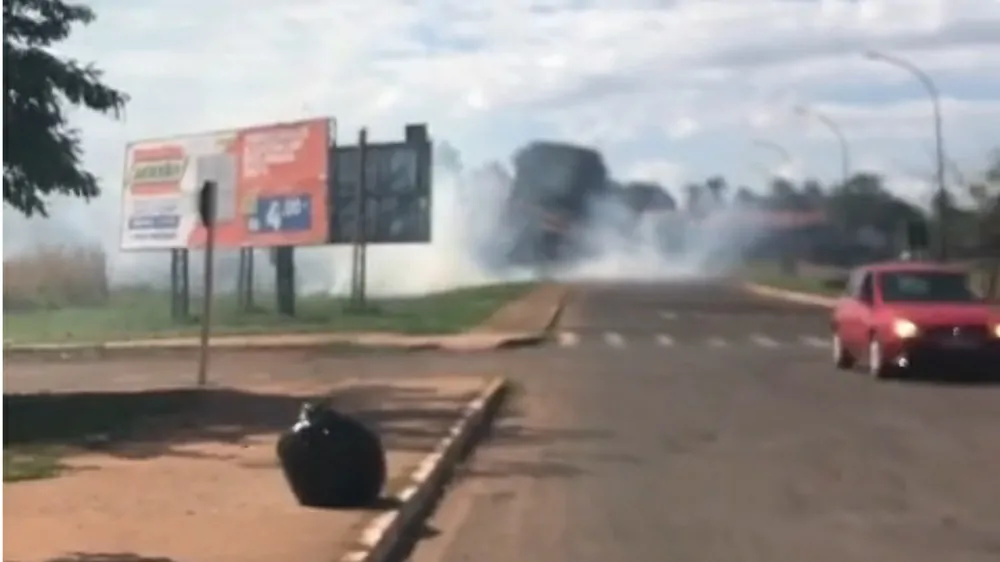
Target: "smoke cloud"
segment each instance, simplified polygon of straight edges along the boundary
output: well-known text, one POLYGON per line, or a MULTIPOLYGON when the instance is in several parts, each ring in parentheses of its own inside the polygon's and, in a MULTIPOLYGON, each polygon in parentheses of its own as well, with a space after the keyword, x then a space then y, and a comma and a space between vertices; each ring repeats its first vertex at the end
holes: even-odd
MULTIPOLYGON (((563 280, 625 280, 648 281, 698 278, 716 274, 737 262, 757 233, 739 226, 728 209, 721 208, 699 223, 685 219, 682 213, 634 213, 615 196, 588 200, 588 221, 574 232, 584 250, 581 257, 555 266, 539 267, 511 265, 506 255, 514 242, 505 212, 517 169, 495 162, 463 170, 460 157, 450 148, 435 163, 432 203, 432 243, 369 246, 367 287, 370 296, 408 296, 505 281, 528 280, 542 276, 563 280)), ((107 186, 104 197, 89 204, 65 200, 52 207, 52 217, 26 219, 6 207, 4 211, 4 256, 29 255, 42 246, 99 246, 106 251, 111 286, 141 285, 162 288, 169 286, 169 253, 122 252, 118 250, 119 192, 107 186)), ((296 252, 296 282, 301 293, 347 294, 351 285, 351 247, 300 248, 296 252)), ((220 251, 216 265, 220 291, 236 287, 238 252, 220 251)), ((265 250, 255 252, 255 290, 271 289, 275 273, 265 250)), ((190 267, 192 290, 199 293, 202 257, 192 252, 190 267)), ((612 195, 625 188, 609 179, 612 195)), ((626 178, 645 182, 654 178, 626 178)))

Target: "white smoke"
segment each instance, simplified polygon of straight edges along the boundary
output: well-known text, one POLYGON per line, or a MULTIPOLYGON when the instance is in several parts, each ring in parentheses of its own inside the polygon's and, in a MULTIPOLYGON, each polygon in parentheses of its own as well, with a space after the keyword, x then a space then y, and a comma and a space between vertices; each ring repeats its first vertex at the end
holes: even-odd
MULTIPOLYGON (((370 296, 411 296, 497 282, 524 280, 545 276, 565 280, 666 280, 708 277, 737 262, 757 233, 737 225, 730 210, 717 210, 707 219, 693 224, 675 214, 645 214, 631 231, 626 225, 635 218, 620 203, 592 202, 593 221, 580 230, 587 255, 570 265, 542 270, 506 265, 505 251, 511 247, 500 222, 511 187, 511 173, 495 162, 462 173, 459 164, 443 158, 435 169, 432 197, 432 242, 424 244, 368 245, 366 290, 370 296), (663 251, 664 233, 672 229, 681 242, 675 251, 663 251)), ((73 202, 55 207, 52 218, 27 220, 4 213, 5 252, 29 253, 40 244, 74 246, 83 240, 101 245, 108 255, 109 276, 113 285, 148 285, 165 289, 170 283, 168 252, 120 252, 117 247, 118 194, 112 192, 96 205, 84 205, 73 202)), ((352 283, 352 247, 345 246, 296 249, 296 274, 299 293, 349 294, 352 283)), ((220 251, 216 263, 219 291, 231 291, 236 285, 237 251, 220 251)), ((268 291, 274 285, 274 270, 266 250, 255 251, 254 284, 257 291, 268 291)), ((191 252, 189 272, 193 292, 199 292, 202 267, 201 253, 191 252)))
MULTIPOLYGON (((500 209, 507 196, 506 185, 490 178, 490 168, 485 168, 470 174, 463 174, 455 168, 439 166, 434 169, 431 211, 432 241, 426 244, 389 244, 368 246, 366 286, 368 294, 374 296, 398 296, 419 295, 459 288, 508 281, 530 279, 524 272, 501 272, 490 267, 480 259, 484 249, 491 246, 500 209)), ((350 247, 335 248, 330 254, 334 275, 331 290, 332 294, 348 294, 351 286, 352 256, 350 247)))
POLYGON ((623 221, 632 220, 632 215, 622 206, 601 202, 592 206, 595 219, 584 230, 585 244, 594 255, 559 271, 558 278, 568 280, 632 281, 655 281, 688 280, 716 276, 737 264, 747 249, 758 237, 759 229, 746 227, 737 220, 738 212, 727 208, 718 208, 702 221, 692 221, 685 218, 681 212, 653 213, 643 214, 628 235, 622 236, 619 229, 623 221), (665 239, 674 236, 678 246, 672 250, 665 247, 665 239))

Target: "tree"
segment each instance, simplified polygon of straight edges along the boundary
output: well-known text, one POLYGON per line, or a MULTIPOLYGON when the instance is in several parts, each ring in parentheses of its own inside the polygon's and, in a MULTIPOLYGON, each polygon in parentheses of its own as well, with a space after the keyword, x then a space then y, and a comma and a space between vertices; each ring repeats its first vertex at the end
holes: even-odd
POLYGON ((699 216, 703 213, 704 207, 704 188, 700 183, 692 182, 685 185, 684 189, 686 200, 685 206, 688 213, 694 216, 699 216))
POLYGON ((75 24, 89 24, 96 16, 87 6, 55 0, 8 0, 3 7, 4 38, 3 53, 5 97, 4 120, 4 201, 27 216, 37 213, 47 217, 45 197, 54 194, 70 195, 88 200, 100 193, 97 179, 81 166, 80 132, 69 126, 64 114, 67 104, 120 118, 128 99, 125 94, 101 83, 102 72, 90 64, 84 65, 72 59, 57 57, 49 47, 67 38, 75 24))
POLYGON ((785 178, 780 177, 776 177, 772 179, 770 186, 770 193, 768 198, 772 208, 778 210, 794 210, 801 207, 801 196, 792 182, 785 178))
POLYGON ((460 152, 453 145, 446 141, 442 141, 434 146, 434 162, 437 167, 455 174, 461 173, 464 168, 460 152))
POLYGON ((716 175, 707 179, 705 183, 705 187, 709 193, 715 206, 720 207, 724 205, 726 197, 729 187, 725 179, 721 176, 716 175))
POLYGON ((822 206, 825 196, 822 184, 818 180, 812 179, 808 179, 803 182, 801 189, 802 195, 810 208, 818 208, 822 206))
POLYGON ((739 206, 749 207, 755 204, 758 200, 758 196, 746 186, 740 186, 735 193, 735 201, 739 206))
POLYGON ((627 184, 621 188, 625 201, 632 211, 639 214, 651 210, 655 211, 676 210, 677 206, 673 196, 662 186, 655 182, 638 181, 627 184))
POLYGON ((988 269, 988 274, 986 290, 989 295, 997 296, 1000 285, 1000 149, 995 149, 990 156, 989 162, 981 180, 970 185, 969 190, 976 204, 978 240, 980 250, 992 259, 992 265, 988 269))

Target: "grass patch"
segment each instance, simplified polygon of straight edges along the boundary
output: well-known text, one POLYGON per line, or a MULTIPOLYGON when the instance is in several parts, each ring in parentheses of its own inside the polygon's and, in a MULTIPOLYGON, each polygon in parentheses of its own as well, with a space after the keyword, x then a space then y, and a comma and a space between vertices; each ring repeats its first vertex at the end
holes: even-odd
MULTIPOLYGON (((221 295, 215 301, 213 311, 213 334, 370 331, 382 331, 412 334, 459 333, 473 327, 487 318, 505 303, 524 294, 533 287, 533 283, 512 283, 463 289, 414 298, 377 299, 371 301, 371 306, 362 311, 352 311, 346 300, 322 295, 300 296, 296 302, 296 317, 284 317, 264 308, 250 313, 239 311, 233 296, 221 295)), ((4 343, 67 342, 100 342, 135 338, 194 336, 200 331, 197 318, 180 325, 171 319, 169 297, 167 293, 135 291, 112 295, 106 305, 97 307, 67 307, 55 309, 4 313, 4 343)), ((200 310, 200 303, 192 301, 191 312, 200 310)))
POLYGON ((803 273, 798 275, 790 275, 784 272, 776 265, 764 264, 755 264, 746 266, 741 272, 741 276, 748 281, 766 286, 793 291, 820 295, 830 297, 837 297, 843 293, 847 277, 841 278, 833 274, 820 275, 803 273))
POLYGON ((9 483, 49 478, 59 475, 65 467, 61 461, 64 452, 63 448, 52 446, 41 446, 8 448, 5 446, 3 453, 3 482, 9 483))
MULTIPOLYGON (((833 268, 805 267, 799 275, 790 275, 781 271, 775 264, 747 264, 740 272, 740 276, 748 281, 777 288, 832 297, 840 296, 843 292, 846 281, 846 273, 836 273, 833 268)), ((983 295, 990 301, 1000 301, 1000 283, 992 283, 992 294, 990 294, 990 277, 997 274, 998 263, 982 261, 973 263, 969 262, 965 264, 969 271, 971 284, 974 290, 983 295)))
POLYGON ((105 393, 45 394, 12 394, 3 396, 4 446, 3 457, 4 483, 52 477, 58 475, 64 468, 61 459, 72 450, 85 445, 99 437, 103 440, 114 440, 129 437, 144 423, 156 418, 175 413, 192 406, 197 396, 196 391, 163 391, 129 394, 127 400, 120 395, 105 393))

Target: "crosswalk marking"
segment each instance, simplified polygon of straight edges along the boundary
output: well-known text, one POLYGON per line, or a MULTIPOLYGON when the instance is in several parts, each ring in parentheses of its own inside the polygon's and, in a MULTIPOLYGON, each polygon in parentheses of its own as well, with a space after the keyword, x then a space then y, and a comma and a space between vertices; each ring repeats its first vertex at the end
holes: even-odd
POLYGON ((830 344, 828 340, 826 339, 814 336, 801 336, 800 340, 807 345, 818 348, 824 348, 829 347, 830 344))
POLYGON ((662 346, 673 346, 674 342, 673 338, 666 334, 657 334, 656 339, 657 343, 662 346))
POLYGON ((754 343, 762 347, 775 348, 779 346, 778 342, 766 336, 759 334, 754 334, 749 337, 754 343))
POLYGON ((604 334, 604 338, 607 344, 613 347, 625 347, 625 341, 624 337, 620 334, 616 332, 608 332, 604 334))
POLYGON ((579 337, 576 333, 570 332, 560 332, 557 336, 558 342, 560 346, 565 347, 573 347, 579 343, 579 337))
POLYGON ((748 345, 759 348, 772 349, 784 348, 792 349, 795 345, 812 349, 828 349, 830 344, 827 338, 817 335, 797 335, 779 339, 760 333, 752 333, 741 337, 734 335, 728 339, 719 335, 689 338, 668 333, 640 334, 624 334, 620 332, 610 331, 595 334, 586 332, 563 331, 556 333, 555 340, 559 347, 572 348, 594 343, 595 339, 612 348, 623 349, 633 345, 640 349, 645 346, 653 346, 663 348, 672 348, 684 346, 691 347, 701 346, 716 349, 736 349, 748 345))

